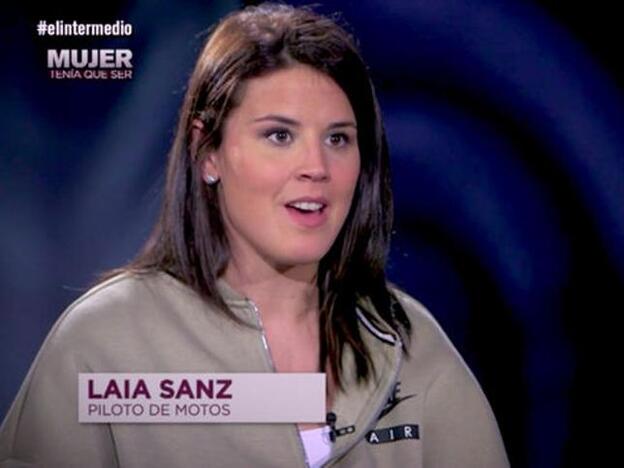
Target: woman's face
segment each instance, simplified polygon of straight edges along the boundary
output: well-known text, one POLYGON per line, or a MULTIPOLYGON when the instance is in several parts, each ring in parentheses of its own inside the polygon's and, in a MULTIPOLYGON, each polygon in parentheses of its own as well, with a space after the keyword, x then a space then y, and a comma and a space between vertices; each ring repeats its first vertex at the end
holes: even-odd
POLYGON ((204 175, 218 176, 221 180, 217 186, 222 214, 234 262, 248 269, 259 263, 280 269, 303 265, 315 267, 334 242, 348 214, 360 170, 360 159, 355 116, 347 97, 332 79, 311 67, 304 65, 295 66, 245 81, 239 105, 231 111, 224 124, 222 142, 219 148, 208 155, 202 168, 204 175))

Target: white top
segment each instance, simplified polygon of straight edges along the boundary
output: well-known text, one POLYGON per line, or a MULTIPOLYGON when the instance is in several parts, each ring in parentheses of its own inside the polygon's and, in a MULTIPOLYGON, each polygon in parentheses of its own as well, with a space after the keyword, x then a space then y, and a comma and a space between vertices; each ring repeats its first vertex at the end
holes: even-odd
POLYGON ((320 428, 300 431, 301 440, 302 440, 308 463, 310 468, 320 468, 329 458, 331 451, 331 442, 329 437, 330 429, 328 425, 320 428))

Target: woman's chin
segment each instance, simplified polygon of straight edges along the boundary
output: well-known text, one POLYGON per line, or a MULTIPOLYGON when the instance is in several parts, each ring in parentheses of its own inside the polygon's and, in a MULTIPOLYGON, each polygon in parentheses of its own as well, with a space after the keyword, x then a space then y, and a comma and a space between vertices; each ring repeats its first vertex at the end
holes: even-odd
POLYGON ((311 249, 309 248, 304 250, 300 249, 294 251, 287 255, 281 255, 275 262, 279 270, 284 271, 282 270, 298 267, 304 267, 308 266, 316 268, 321 260, 328 250, 327 248, 319 249, 311 249))

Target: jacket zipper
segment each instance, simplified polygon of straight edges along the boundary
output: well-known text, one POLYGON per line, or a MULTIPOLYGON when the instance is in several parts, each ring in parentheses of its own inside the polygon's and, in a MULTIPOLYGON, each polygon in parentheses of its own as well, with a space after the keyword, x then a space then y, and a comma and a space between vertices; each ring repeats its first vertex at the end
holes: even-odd
MULTIPOLYGON (((262 345, 264 352, 266 358, 270 367, 275 374, 276 368, 271 354, 262 319, 258 308, 252 300, 248 299, 247 300, 255 314, 257 323, 261 331, 261 337, 262 345)), ((301 436, 295 424, 295 429, 297 433, 297 439, 299 443, 299 447, 306 467, 308 468, 310 467, 301 436)))

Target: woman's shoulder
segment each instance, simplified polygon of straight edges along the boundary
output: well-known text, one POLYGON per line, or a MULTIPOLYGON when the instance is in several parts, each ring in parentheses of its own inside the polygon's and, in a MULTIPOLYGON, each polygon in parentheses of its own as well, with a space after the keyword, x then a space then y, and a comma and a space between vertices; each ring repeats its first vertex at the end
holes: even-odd
POLYGON ((70 304, 59 317, 50 332, 51 338, 55 340, 79 340, 83 341, 124 334, 140 326, 157 321, 180 303, 195 295, 190 289, 174 278, 162 272, 137 273, 129 272, 121 272, 93 286, 70 304))
POLYGON ((427 362, 427 367, 432 366, 438 369, 453 366, 466 367, 465 362, 433 314, 423 303, 395 285, 391 285, 390 290, 394 296, 398 300, 406 314, 411 326, 411 335, 409 340, 408 353, 411 361, 421 365, 421 360, 427 362))
POLYGON ((423 408, 420 430, 422 434, 427 434, 428 460, 434 460, 442 466, 457 466, 458 460, 470 460, 469 466, 485 466, 508 467, 509 465, 496 420, 488 401, 477 379, 432 314, 419 301, 397 288, 390 288, 403 307, 412 325, 412 334, 407 356, 399 376, 401 388, 406 394, 421 395, 423 408), (449 437, 449 434, 462 434, 457 438, 449 437))
POLYGON ((159 296, 165 296, 190 291, 182 283, 166 273, 159 271, 140 272, 122 271, 92 286, 67 307, 66 311, 81 310, 88 308, 92 308, 129 305, 159 296))
POLYGON ((90 288, 68 306, 65 312, 70 314, 77 315, 74 311, 78 311, 82 314, 101 309, 105 309, 107 315, 111 316, 131 310, 136 313, 147 312, 152 308, 143 306, 147 304, 153 306, 154 302, 159 303, 196 298, 196 294, 191 288, 172 276, 162 271, 123 271, 100 282, 90 288))
POLYGON ((177 330, 189 328, 193 318, 191 314, 199 315, 204 311, 195 293, 181 282, 164 273, 134 273, 124 272, 98 283, 80 296, 63 311, 49 331, 32 366, 47 369, 57 369, 71 361, 90 369, 121 368, 123 364, 131 367, 139 357, 148 353, 137 353, 136 349, 151 349, 167 342, 177 330))
POLYGON ((423 303, 402 289, 394 285, 389 285, 389 289, 393 295, 399 302, 406 314, 410 322, 413 333, 420 335, 426 335, 434 339, 448 340, 447 336, 434 316, 423 303))

